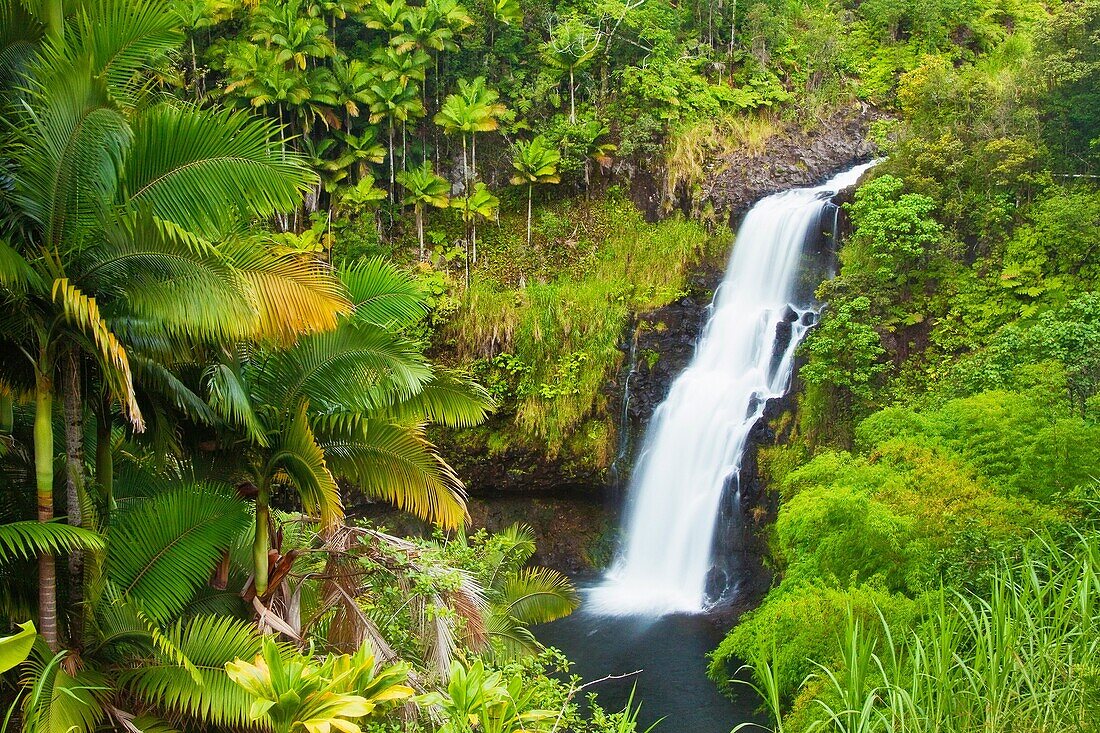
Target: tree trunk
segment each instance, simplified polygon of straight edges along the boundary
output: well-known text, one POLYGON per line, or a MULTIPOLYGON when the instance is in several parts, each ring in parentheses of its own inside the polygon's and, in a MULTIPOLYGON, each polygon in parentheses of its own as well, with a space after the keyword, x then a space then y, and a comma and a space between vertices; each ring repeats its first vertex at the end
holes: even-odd
POLYGON ((389 124, 389 147, 390 181, 390 197, 391 203, 394 199, 395 191, 395 171, 394 148, 394 129, 393 120, 391 117, 389 124))
MULTIPOLYGON (((79 352, 70 348, 64 359, 64 399, 63 403, 66 447, 66 477, 67 521, 72 526, 82 526, 82 514, 81 503, 85 488, 84 433, 84 407, 83 403, 79 352)), ((69 555, 69 644, 75 648, 81 648, 83 632, 84 560, 82 549, 74 549, 69 555)))
POLYGON ((269 524, 270 520, 269 495, 269 489, 265 487, 259 491, 256 497, 255 516, 255 534, 253 546, 254 576, 256 595, 261 598, 267 591, 269 571, 269 524))
POLYGON ((464 194, 468 199, 469 195, 469 188, 470 184, 469 171, 467 156, 467 146, 465 133, 462 133, 463 155, 463 172, 464 194))
POLYGON ((464 259, 465 267, 465 286, 467 291, 469 291, 471 279, 470 274, 470 237, 469 233, 470 225, 467 221, 466 227, 465 246, 465 255, 464 259))
POLYGON ((104 397, 97 418, 97 434, 95 459, 96 479, 103 497, 108 512, 104 518, 104 525, 109 524, 111 512, 116 508, 113 493, 113 471, 112 416, 109 398, 104 397))
POLYGON ((472 235, 471 239, 472 245, 472 263, 476 265, 477 261, 477 247, 476 224, 476 213, 474 218, 471 222, 471 227, 472 235))
POLYGON ((425 260, 425 250, 423 216, 423 205, 418 203, 415 207, 416 222, 419 245, 419 261, 422 262, 425 260))
POLYGON ((575 93, 574 70, 571 66, 569 74, 570 74, 570 105, 571 103, 570 120, 571 124, 576 124, 575 107, 575 93))
MULTIPOLYGON (((732 0, 732 15, 730 36, 729 49, 729 55, 732 61, 734 51, 737 22, 737 0, 732 0)), ((731 69, 731 75, 732 73, 732 67, 731 69)))
POLYGON ((532 208, 533 188, 533 184, 529 184, 529 191, 527 213, 527 244, 530 249, 532 232, 531 233, 532 223, 532 208))
MULTIPOLYGON (((53 519, 54 440, 52 420, 53 406, 52 386, 49 376, 50 366, 46 358, 41 358, 36 388, 36 410, 34 426, 34 449, 36 473, 37 515, 38 522, 47 522, 53 519)), ((39 632, 51 650, 56 651, 59 647, 58 638, 56 596, 56 570, 53 556, 48 553, 43 553, 38 556, 39 578, 39 632)))
POLYGON ((46 0, 45 5, 45 23, 47 35, 52 38, 56 39, 60 39, 64 37, 64 4, 63 0, 46 0))
POLYGON ((476 133, 471 132, 470 136, 471 152, 471 180, 474 181, 478 180, 476 153, 476 133))

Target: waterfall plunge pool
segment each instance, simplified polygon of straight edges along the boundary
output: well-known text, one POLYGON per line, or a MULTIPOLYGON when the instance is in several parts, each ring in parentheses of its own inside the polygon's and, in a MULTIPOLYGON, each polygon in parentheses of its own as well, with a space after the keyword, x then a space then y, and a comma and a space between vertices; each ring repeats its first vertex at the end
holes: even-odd
MULTIPOLYGON (((626 615, 600 615, 587 610, 583 605, 569 617, 532 629, 539 641, 562 651, 574 664, 572 671, 582 677, 585 683, 613 675, 622 675, 641 670, 640 674, 601 682, 583 691, 578 697, 594 692, 604 710, 617 711, 623 709, 636 683, 634 703, 641 704, 638 733, 661 719, 653 733, 728 733, 742 722, 766 723, 766 719, 759 714, 760 699, 748 685, 734 684, 732 697, 724 696, 706 675, 707 655, 721 641, 722 635, 706 616, 679 614, 656 616, 626 615)), ((582 597, 588 595, 588 588, 581 582, 582 597)))

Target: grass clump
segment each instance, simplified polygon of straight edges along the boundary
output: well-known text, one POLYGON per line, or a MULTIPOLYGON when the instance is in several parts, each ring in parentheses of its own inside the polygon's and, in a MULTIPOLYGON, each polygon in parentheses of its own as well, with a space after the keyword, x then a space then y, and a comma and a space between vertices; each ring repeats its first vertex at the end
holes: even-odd
MULTIPOLYGON (((597 468, 607 467, 613 454, 614 429, 607 423, 608 393, 606 387, 624 358, 618 346, 632 314, 665 305, 687 294, 691 269, 705 259, 724 253, 732 237, 712 237, 702 225, 677 218, 651 225, 617 190, 599 201, 566 201, 545 209, 538 218, 532 247, 526 247, 524 222, 514 217, 503 216, 500 227, 487 233, 483 249, 485 262, 441 335, 457 360, 469 364, 502 404, 501 429, 511 442, 540 449, 553 458, 564 452, 597 468)), ((500 451, 500 439, 488 441, 500 451)))

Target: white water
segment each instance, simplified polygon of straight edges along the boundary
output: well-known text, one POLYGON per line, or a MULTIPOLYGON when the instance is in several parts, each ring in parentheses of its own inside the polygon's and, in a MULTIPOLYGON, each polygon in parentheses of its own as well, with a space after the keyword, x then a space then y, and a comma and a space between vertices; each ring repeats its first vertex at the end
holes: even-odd
POLYGON ((748 212, 740 228, 733 251, 692 362, 673 382, 669 394, 652 416, 643 448, 630 481, 623 543, 613 567, 588 596, 589 608, 597 613, 618 614, 696 613, 706 608, 706 581, 723 492, 727 482, 738 474, 746 437, 763 412, 767 399, 781 396, 789 387, 794 351, 808 327, 802 317, 793 324, 792 337, 777 361, 775 353, 777 326, 791 307, 801 316, 807 311, 791 303, 804 244, 819 224, 821 211, 833 193, 854 184, 871 163, 842 173, 820 187, 792 190, 763 199, 748 212))

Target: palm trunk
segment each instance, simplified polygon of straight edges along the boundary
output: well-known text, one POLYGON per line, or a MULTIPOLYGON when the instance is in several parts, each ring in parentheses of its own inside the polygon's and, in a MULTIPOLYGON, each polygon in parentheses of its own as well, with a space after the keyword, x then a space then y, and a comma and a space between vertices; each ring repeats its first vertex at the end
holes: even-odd
POLYGON ((104 398, 102 402, 97 420, 97 432, 95 462, 96 472, 96 480, 102 493, 104 504, 107 508, 104 524, 109 524, 110 514, 115 508, 115 503, 113 493, 113 471, 112 418, 109 399, 104 398))
POLYGON ((477 260, 477 246, 476 223, 476 213, 475 218, 471 223, 472 239, 471 237, 472 247, 472 263, 476 266, 477 260))
MULTIPOLYGON (((34 448, 36 475, 37 517, 39 522, 50 522, 53 518, 54 440, 52 423, 53 403, 52 385, 48 375, 50 366, 46 358, 41 358, 36 388, 36 411, 34 425, 34 448)), ((39 578, 39 632, 51 650, 56 651, 59 647, 58 638, 56 596, 56 570, 53 556, 48 553, 41 553, 38 558, 39 578)))
POLYGON ((259 491, 256 497, 255 518, 255 534, 253 546, 254 576, 256 596, 261 597, 267 592, 269 575, 269 524, 270 520, 269 491, 266 487, 259 491))
POLYGON ((423 215, 423 209, 422 205, 418 203, 415 208, 416 221, 419 245, 419 261, 423 262, 425 258, 423 215))
POLYGON ((463 172, 464 194, 468 199, 469 195, 469 183, 470 185, 469 171, 467 155, 467 146, 465 133, 462 133, 463 155, 463 172))
POLYGON ((394 129, 393 120, 391 117, 389 125, 389 153, 390 175, 390 200, 393 201, 395 192, 395 168, 394 145, 394 129))
POLYGON ((533 184, 529 184, 529 191, 527 213, 527 242, 529 248, 531 244, 532 205, 533 191, 533 184))
POLYGON ((476 153, 476 133, 471 132, 470 136, 471 150, 471 180, 474 181, 478 180, 476 153))
POLYGON ((571 124, 576 124, 575 107, 575 93, 574 70, 571 66, 570 69, 570 101, 571 105, 570 120, 571 124))
MULTIPOLYGON (((82 394, 79 353, 74 349, 69 349, 64 362, 65 393, 63 402, 66 446, 66 490, 68 523, 73 526, 82 526, 81 500, 85 489, 84 436, 84 409, 82 394)), ((83 633, 84 558, 81 549, 77 548, 69 554, 69 644, 80 649, 83 633)))
POLYGON ((63 0, 46 0, 44 10, 46 31, 48 36, 55 39, 60 39, 64 37, 64 4, 63 0))

